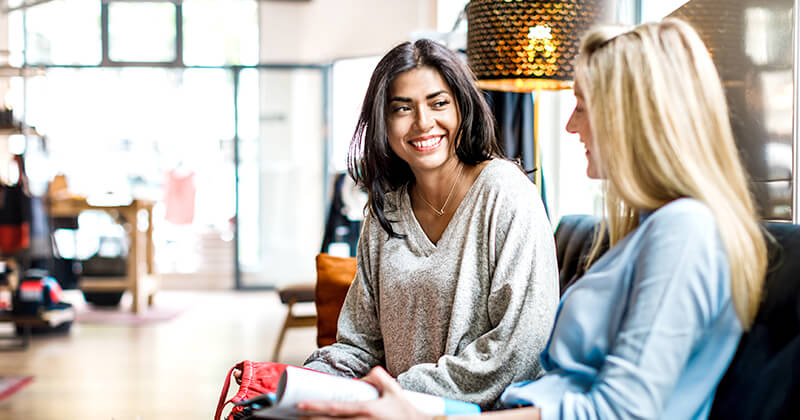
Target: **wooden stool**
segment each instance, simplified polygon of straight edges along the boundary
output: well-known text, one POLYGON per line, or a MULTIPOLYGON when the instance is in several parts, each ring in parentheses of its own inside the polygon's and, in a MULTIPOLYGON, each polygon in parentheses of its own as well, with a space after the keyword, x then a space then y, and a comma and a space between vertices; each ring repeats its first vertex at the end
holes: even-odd
POLYGON ((271 361, 278 361, 279 354, 286 332, 289 328, 302 327, 315 327, 317 320, 316 314, 306 315, 298 315, 293 312, 293 306, 297 303, 310 303, 314 302, 315 292, 315 283, 292 285, 278 290, 281 303, 288 305, 286 317, 278 337, 271 361))

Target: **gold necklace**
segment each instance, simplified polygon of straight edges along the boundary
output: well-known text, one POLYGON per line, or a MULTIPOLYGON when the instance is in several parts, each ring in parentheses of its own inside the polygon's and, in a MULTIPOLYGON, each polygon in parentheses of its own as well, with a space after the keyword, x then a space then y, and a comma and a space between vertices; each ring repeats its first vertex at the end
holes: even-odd
POLYGON ((464 163, 460 167, 458 174, 451 188, 441 209, 437 209, 429 202, 425 198, 422 194, 421 190, 418 190, 418 194, 425 204, 426 204, 434 211, 437 216, 441 216, 444 214, 444 210, 449 202, 455 186, 458 182, 462 173, 464 167, 464 163))

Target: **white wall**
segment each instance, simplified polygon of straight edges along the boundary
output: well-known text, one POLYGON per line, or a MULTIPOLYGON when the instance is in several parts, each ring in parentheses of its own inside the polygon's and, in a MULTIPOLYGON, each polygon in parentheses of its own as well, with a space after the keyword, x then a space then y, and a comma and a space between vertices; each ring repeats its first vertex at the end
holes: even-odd
POLYGON ((408 40, 411 32, 436 29, 436 0, 408 0, 400 2, 395 0, 311 0, 307 2, 259 2, 259 16, 261 61, 267 63, 295 62, 310 63, 326 62, 336 58, 372 55, 381 55, 396 44, 408 40))

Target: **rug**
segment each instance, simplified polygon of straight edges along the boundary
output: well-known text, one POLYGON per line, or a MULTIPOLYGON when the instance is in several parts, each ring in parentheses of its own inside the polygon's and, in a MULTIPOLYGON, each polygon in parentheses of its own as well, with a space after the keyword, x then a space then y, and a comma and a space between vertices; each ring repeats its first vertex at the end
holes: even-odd
POLYGON ((156 306, 148 307, 138 314, 133 312, 128 308, 122 308, 118 307, 108 308, 96 307, 89 305, 77 308, 75 321, 79 323, 90 324, 139 325, 143 325, 173 320, 183 312, 184 308, 172 307, 160 307, 156 306))
POLYGON ((33 376, 24 376, 4 375, 0 377, 0 400, 7 398, 22 388, 33 380, 33 376))

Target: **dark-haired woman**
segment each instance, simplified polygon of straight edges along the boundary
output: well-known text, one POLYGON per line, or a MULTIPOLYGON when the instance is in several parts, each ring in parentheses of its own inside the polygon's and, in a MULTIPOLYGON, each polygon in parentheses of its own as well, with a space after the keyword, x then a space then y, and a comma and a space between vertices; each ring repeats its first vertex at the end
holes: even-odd
POLYGON ((337 344, 317 350, 305 363, 308 368, 343 376, 361 377, 380 364, 406 389, 472 402, 487 408, 494 407, 503 389, 514 381, 537 378, 541 369, 537 358, 548 337, 558 300, 557 268, 552 230, 535 187, 515 164, 501 158, 496 141, 493 117, 469 70, 452 51, 432 41, 421 40, 396 46, 377 65, 368 88, 348 159, 350 174, 369 194, 368 209, 358 244, 358 270, 339 317, 337 344))

